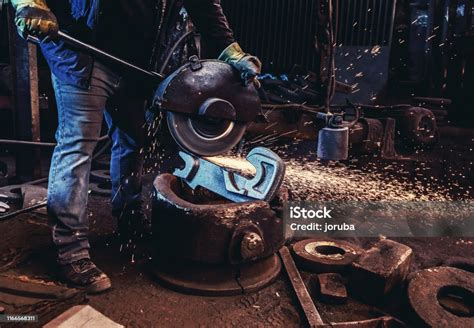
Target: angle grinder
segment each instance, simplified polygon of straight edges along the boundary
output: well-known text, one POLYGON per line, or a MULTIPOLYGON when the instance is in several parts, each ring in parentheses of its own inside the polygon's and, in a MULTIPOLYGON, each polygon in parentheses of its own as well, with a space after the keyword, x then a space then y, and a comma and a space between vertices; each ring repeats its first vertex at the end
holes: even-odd
MULTIPOLYGON (((95 57, 115 63, 153 79, 158 84, 153 101, 153 109, 166 112, 168 127, 172 136, 179 146, 189 152, 201 156, 215 156, 226 152, 238 144, 245 133, 248 123, 253 122, 261 110, 260 98, 254 84, 245 85, 241 79, 239 74, 230 64, 217 60, 201 60, 196 56, 192 56, 188 63, 179 68, 168 76, 144 69, 79 40, 59 30, 57 38, 72 47, 86 52, 95 57)), ((39 44, 48 40, 41 40, 33 36, 27 36, 28 41, 39 44)))

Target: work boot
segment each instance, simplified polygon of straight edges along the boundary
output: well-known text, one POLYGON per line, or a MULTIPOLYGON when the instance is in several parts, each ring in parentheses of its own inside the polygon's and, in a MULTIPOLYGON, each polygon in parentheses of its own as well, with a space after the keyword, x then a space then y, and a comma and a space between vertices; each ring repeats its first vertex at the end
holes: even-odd
POLYGON ((125 205, 123 209, 118 211, 113 211, 113 216, 117 219, 118 231, 118 235, 121 242, 127 244, 131 243, 136 244, 148 240, 152 232, 151 220, 142 209, 142 204, 140 203, 133 205, 125 205))
POLYGON ((111 288, 111 282, 108 276, 98 268, 96 266, 90 259, 81 259, 70 264, 64 265, 60 267, 60 274, 63 280, 69 285, 76 288, 85 290, 88 294, 96 294, 107 290, 111 288))

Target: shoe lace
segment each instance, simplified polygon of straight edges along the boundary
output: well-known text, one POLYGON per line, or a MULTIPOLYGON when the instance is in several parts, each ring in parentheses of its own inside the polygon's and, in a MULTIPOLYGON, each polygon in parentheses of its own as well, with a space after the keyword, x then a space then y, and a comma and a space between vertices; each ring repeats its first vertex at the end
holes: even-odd
POLYGON ((92 262, 88 259, 83 259, 79 260, 75 263, 76 265, 80 271, 84 271, 91 268, 93 266, 92 262))

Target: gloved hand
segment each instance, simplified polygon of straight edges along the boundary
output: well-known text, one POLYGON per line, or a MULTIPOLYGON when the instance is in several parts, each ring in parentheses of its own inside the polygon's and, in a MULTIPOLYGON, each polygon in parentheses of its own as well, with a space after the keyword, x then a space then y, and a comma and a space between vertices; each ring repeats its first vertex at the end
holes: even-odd
POLYGON ((217 59, 227 62, 239 71, 246 85, 251 82, 256 83, 259 87, 258 79, 257 81, 256 77, 261 71, 262 64, 258 58, 249 54, 243 52, 243 51, 237 42, 234 42, 225 49, 223 51, 217 59))
POLYGON ((15 21, 20 35, 24 37, 28 34, 36 36, 42 39, 48 36, 54 36, 58 30, 58 23, 55 16, 48 7, 44 0, 12 0, 12 3, 16 11, 15 21))

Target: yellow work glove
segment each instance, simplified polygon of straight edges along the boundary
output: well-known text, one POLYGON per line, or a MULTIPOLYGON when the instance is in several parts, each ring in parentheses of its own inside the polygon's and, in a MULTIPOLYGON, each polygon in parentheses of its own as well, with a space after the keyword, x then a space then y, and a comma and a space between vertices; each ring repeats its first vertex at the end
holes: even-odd
POLYGON ((36 36, 42 39, 48 36, 54 36, 58 30, 58 23, 56 18, 49 8, 44 0, 11 0, 16 12, 15 21, 19 32, 24 38, 29 34, 36 36))
POLYGON ((240 72, 240 74, 246 85, 251 82, 255 82, 258 87, 259 84, 255 77, 260 74, 262 65, 260 61, 257 57, 251 55, 244 52, 236 41, 230 45, 222 52, 218 58, 220 60, 227 62, 240 72))

